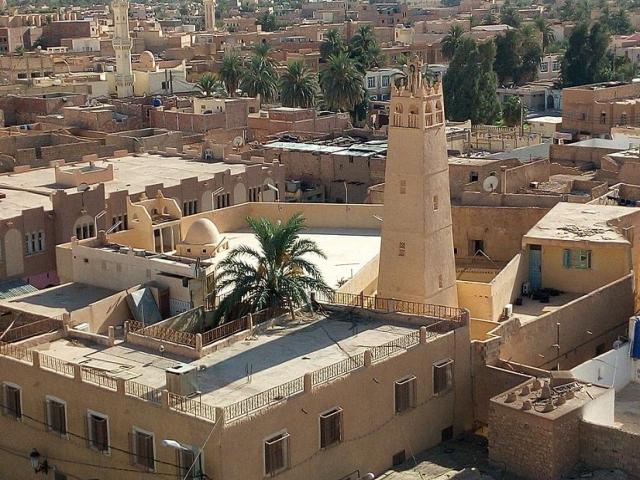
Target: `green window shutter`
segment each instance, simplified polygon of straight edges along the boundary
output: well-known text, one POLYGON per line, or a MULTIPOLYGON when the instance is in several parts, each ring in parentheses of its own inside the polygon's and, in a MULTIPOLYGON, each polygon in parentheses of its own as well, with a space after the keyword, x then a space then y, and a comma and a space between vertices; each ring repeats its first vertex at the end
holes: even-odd
POLYGON ((571 268, 572 264, 571 259, 571 250, 569 249, 564 249, 563 252, 563 267, 567 268, 571 268))

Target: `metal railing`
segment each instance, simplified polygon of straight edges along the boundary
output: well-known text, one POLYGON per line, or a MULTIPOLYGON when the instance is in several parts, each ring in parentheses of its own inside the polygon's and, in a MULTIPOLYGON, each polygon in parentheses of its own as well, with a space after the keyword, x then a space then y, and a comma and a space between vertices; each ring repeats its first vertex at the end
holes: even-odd
POLYGON ((252 319, 253 325, 258 325, 265 322, 284 314, 287 310, 285 308, 277 306, 279 307, 272 307, 264 309, 252 314, 252 319))
POLYGON ((445 319, 464 324, 467 320, 467 315, 465 310, 459 308, 433 304, 429 304, 379 297, 340 292, 332 292, 331 294, 317 293, 314 296, 315 300, 322 303, 329 303, 340 305, 359 307, 367 309, 389 311, 445 319))
POLYGON ((8 343, 0 342, 0 354, 11 357, 18 360, 25 360, 32 363, 32 354, 31 350, 21 346, 15 345, 8 343))
POLYGON ((216 421, 216 414, 215 407, 186 397, 168 392, 169 407, 170 409, 181 412, 208 419, 214 422, 216 421))
POLYGON ((196 344, 196 335, 192 333, 180 331, 171 328, 155 325, 145 326, 139 322, 129 320, 129 331, 133 333, 164 341, 195 348, 196 344))
POLYGON ((107 375, 101 371, 86 367, 81 367, 81 376, 82 380, 91 383, 113 390, 117 390, 117 383, 116 379, 107 375))
POLYGON ((294 395, 304 391, 304 377, 299 377, 284 384, 272 388, 232 404, 224 407, 224 417, 226 422, 232 421, 241 417, 248 415, 253 412, 286 399, 294 395))
POLYGON ((60 373, 64 375, 74 377, 74 365, 63 360, 47 355, 39 354, 40 366, 45 369, 60 373))
POLYGON ((202 334, 203 341, 203 345, 208 345, 218 340, 225 338, 248 328, 248 323, 249 317, 247 316, 223 324, 207 331, 202 334))
MULTIPOLYGON (((370 348, 372 356, 372 361, 376 361, 390 356, 396 353, 404 352, 419 344, 420 340, 420 332, 416 331, 395 339, 384 344, 370 348)), ((436 334, 432 332, 427 332, 427 335, 431 334, 435 336, 436 334)))
POLYGON ((341 361, 312 372, 312 385, 318 385, 322 384, 351 372, 364 366, 364 352, 341 361))
POLYGON ((162 393, 162 389, 156 389, 140 383, 132 381, 125 381, 125 391, 126 395, 132 396, 141 399, 157 404, 161 404, 162 393))
POLYGON ((0 340, 4 342, 15 342, 46 333, 58 330, 63 328, 63 322, 60 320, 52 318, 47 318, 33 322, 32 322, 12 328, 6 331, 0 340))

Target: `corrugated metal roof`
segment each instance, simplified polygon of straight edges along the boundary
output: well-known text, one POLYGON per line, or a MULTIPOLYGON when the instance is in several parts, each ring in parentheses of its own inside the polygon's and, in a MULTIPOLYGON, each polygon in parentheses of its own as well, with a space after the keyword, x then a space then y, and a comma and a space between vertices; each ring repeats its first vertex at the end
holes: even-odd
POLYGON ((14 279, 12 280, 8 280, 0 283, 0 300, 7 299, 23 295, 37 291, 38 289, 21 279, 14 279))

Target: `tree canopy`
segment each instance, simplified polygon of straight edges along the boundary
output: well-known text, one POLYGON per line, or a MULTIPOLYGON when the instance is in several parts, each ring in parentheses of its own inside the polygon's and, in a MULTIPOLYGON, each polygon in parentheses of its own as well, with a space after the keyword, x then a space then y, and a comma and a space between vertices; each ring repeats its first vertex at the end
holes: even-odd
POLYGON ((473 123, 484 124, 493 123, 499 118, 500 108, 496 95, 497 79, 492 67, 495 59, 496 50, 493 42, 486 42, 479 47, 476 41, 466 36, 461 42, 455 53, 443 80, 444 97, 447 116, 450 120, 459 121, 465 121, 471 119, 473 123))
POLYGON ((294 61, 288 64, 287 69, 280 78, 280 95, 283 107, 292 107, 309 108, 314 106, 319 88, 318 84, 317 77, 302 61, 294 61))
POLYGON ((588 23, 584 22, 575 27, 569 38, 569 44, 563 59, 561 74, 564 86, 572 86, 588 84, 608 80, 611 76, 607 54, 610 37, 605 27, 597 21, 589 28, 588 23))

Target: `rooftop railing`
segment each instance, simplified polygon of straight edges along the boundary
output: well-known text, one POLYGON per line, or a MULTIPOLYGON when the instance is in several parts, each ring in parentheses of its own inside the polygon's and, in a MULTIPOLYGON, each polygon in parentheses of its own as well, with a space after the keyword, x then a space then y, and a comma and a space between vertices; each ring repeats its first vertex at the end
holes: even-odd
POLYGON ((360 353, 360 354, 352 356, 346 359, 312 372, 312 385, 316 386, 327 382, 333 379, 341 377, 348 373, 365 366, 364 353, 360 353))
POLYGON ((180 412, 208 419, 214 422, 216 421, 216 414, 215 407, 210 405, 169 392, 168 394, 169 402, 169 408, 180 412))
POLYGON ((230 405, 224 407, 224 417, 227 422, 249 415, 251 413, 284 400, 296 394, 304 392, 304 377, 299 377, 280 385, 276 386, 230 405))
POLYGON ((64 324, 62 320, 51 318, 46 318, 8 329, 3 335, 0 341, 9 343, 16 342, 39 335, 62 329, 64 324))

